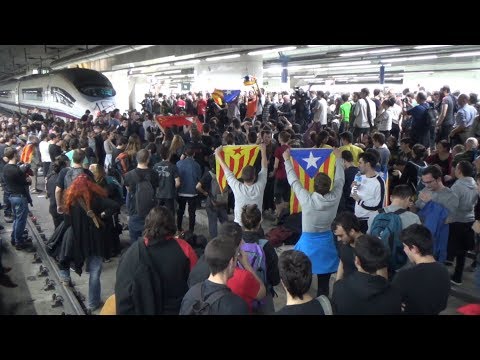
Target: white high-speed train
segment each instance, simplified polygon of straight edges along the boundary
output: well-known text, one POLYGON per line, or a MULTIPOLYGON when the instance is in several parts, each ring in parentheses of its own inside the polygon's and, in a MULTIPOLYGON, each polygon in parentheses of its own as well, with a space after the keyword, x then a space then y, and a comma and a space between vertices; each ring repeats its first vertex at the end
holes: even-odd
POLYGON ((112 111, 115 107, 115 91, 110 81, 102 73, 89 69, 73 68, 59 70, 43 75, 32 75, 23 77, 19 79, 0 83, 0 107, 10 112, 16 112, 25 113, 36 108, 44 114, 49 110, 57 117, 68 119, 80 119, 87 109, 93 114, 99 111, 112 111))

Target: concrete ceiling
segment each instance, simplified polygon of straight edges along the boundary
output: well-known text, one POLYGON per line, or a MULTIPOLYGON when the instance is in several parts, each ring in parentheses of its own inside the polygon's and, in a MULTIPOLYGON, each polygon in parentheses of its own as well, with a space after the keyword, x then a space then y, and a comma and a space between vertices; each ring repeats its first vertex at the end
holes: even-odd
MULTIPOLYGON (((480 46, 468 45, 460 45, 419 48, 415 45, 293 45, 293 50, 275 51, 262 55, 266 76, 279 76, 281 72, 276 72, 273 68, 281 68, 283 60, 288 60, 289 75, 320 77, 340 75, 378 73, 378 67, 382 64, 388 64, 386 69, 392 76, 411 71, 448 71, 456 69, 480 69, 480 46), (471 56, 457 57, 450 56, 459 52, 472 52, 471 56), (352 67, 352 62, 361 61, 367 66, 352 67), (342 61, 348 64, 340 68, 334 65, 342 61), (397 61, 402 58, 407 60, 397 61)), ((237 53, 247 56, 248 52, 261 49, 276 49, 290 45, 154 45, 137 51, 134 46, 129 50, 114 56, 99 50, 108 47, 104 45, 0 45, 0 80, 16 75, 24 75, 39 67, 48 67, 53 60, 79 58, 84 54, 92 54, 97 46, 101 55, 96 58, 108 59, 99 65, 91 62, 89 67, 102 71, 109 71, 128 68, 138 68, 139 73, 151 73, 155 64, 169 57, 197 59, 204 61, 206 57, 237 53)), ((73 61, 69 66, 76 66, 73 61)), ((171 64, 169 69, 176 67, 171 64)))
POLYGON ((48 67, 52 61, 60 58, 74 54, 81 53, 99 45, 67 45, 0 45, 0 79, 5 78, 23 73, 25 75, 33 70, 42 67, 48 67))

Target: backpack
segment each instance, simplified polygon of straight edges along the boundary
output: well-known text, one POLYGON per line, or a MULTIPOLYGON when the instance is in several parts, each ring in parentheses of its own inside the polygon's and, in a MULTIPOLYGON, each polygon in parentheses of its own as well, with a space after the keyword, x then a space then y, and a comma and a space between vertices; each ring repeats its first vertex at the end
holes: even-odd
POLYGON ((139 180, 140 181, 136 184, 135 199, 135 208, 138 215, 142 217, 146 217, 150 211, 155 205, 155 191, 150 181, 150 175, 148 174, 144 176, 140 175, 138 171, 135 170, 135 172, 139 180))
POLYGON ((329 300, 327 296, 323 295, 321 295, 316 298, 316 299, 321 305, 325 315, 333 315, 333 311, 330 300, 329 300))
POLYGON ((427 109, 426 113, 425 111, 424 119, 425 127, 429 128, 433 126, 435 126, 437 118, 437 113, 433 106, 429 106, 427 109))
POLYGON ((64 180, 64 189, 66 190, 73 182, 79 175, 84 174, 84 170, 82 166, 81 168, 71 168, 66 172, 64 180))
MULTIPOLYGON (((248 256, 248 261, 254 270, 267 288, 267 276, 266 259, 264 249, 265 244, 269 241, 265 239, 260 239, 258 243, 243 243, 240 248, 248 256)), ((240 263, 239 267, 243 268, 240 263)))
POLYGON ((122 185, 119 182, 115 177, 111 176, 106 176, 106 182, 108 185, 112 185, 115 190, 116 195, 115 197, 122 200, 122 205, 125 201, 124 194, 122 185))
POLYGON ((457 113, 459 109, 459 106, 457 98, 454 95, 450 94, 449 94, 453 103, 453 114, 457 113))
POLYGON ((282 225, 281 225, 271 229, 271 230, 267 232, 266 237, 273 247, 278 247, 287 242, 291 245, 293 245, 292 242, 293 241, 296 243, 295 239, 290 239, 295 236, 298 242, 299 237, 297 233, 296 235, 293 231, 282 225))
POLYGON ((390 250, 390 255, 388 261, 388 266, 389 272, 397 270, 407 262, 407 256, 403 250, 403 244, 400 240, 399 236, 402 229, 402 222, 399 215, 407 211, 404 209, 400 209, 394 212, 386 213, 384 209, 378 210, 379 214, 375 217, 371 226, 370 235, 379 237, 387 248, 390 250))
POLYGON ((205 283, 202 282, 195 285, 191 288, 191 295, 195 300, 190 308, 182 312, 182 314, 187 315, 210 315, 211 306, 218 301, 224 296, 232 291, 228 288, 223 288, 213 293, 205 299, 204 292, 205 283))
POLYGON ((228 203, 228 191, 225 189, 223 193, 220 189, 220 188, 219 184, 216 178, 216 175, 211 171, 209 171, 210 174, 212 178, 211 183, 211 187, 209 195, 211 202, 214 207, 226 207, 228 203))
POLYGON ((417 171, 417 180, 416 184, 410 184, 414 187, 414 191, 417 193, 423 189, 425 187, 423 183, 421 178, 423 174, 423 172, 427 167, 428 165, 424 162, 425 166, 421 166, 411 161, 408 162, 415 167, 417 171))
POLYGON ((127 153, 123 152, 119 154, 115 160, 115 168, 123 175, 125 175, 129 170, 130 164, 130 160, 127 153))

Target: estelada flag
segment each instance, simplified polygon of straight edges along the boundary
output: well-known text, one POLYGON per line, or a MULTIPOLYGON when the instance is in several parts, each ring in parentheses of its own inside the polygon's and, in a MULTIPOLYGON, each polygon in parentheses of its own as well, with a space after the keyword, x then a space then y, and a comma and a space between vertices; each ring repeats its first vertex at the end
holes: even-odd
POLYGON ((220 106, 222 106, 223 102, 227 103, 227 104, 232 102, 233 101, 239 96, 241 91, 239 90, 223 90, 215 89, 213 93, 212 92, 212 97, 216 103, 220 106))
POLYGON ((196 124, 198 130, 201 132, 203 131, 203 125, 196 116, 160 116, 160 115, 156 117, 156 122, 164 128, 168 128, 174 126, 181 126, 185 125, 189 126, 193 124, 196 124))
MULTIPOLYGON (((331 189, 333 187, 333 183, 335 171, 335 155, 332 154, 333 149, 302 148, 302 149, 290 149, 293 168, 302 186, 309 192, 314 192, 314 178, 320 171, 328 175, 332 181, 331 189)), ((291 191, 290 206, 290 213, 292 214, 301 212, 301 207, 298 200, 295 195, 294 191, 291 191)))
MULTIPOLYGON (((232 171, 236 178, 240 178, 242 171, 245 166, 249 165, 253 166, 255 162, 259 152, 259 145, 230 145, 228 146, 224 146, 221 155, 231 171, 232 171)), ((225 189, 227 185, 226 177, 224 172, 218 161, 216 163, 216 175, 221 191, 225 189)))

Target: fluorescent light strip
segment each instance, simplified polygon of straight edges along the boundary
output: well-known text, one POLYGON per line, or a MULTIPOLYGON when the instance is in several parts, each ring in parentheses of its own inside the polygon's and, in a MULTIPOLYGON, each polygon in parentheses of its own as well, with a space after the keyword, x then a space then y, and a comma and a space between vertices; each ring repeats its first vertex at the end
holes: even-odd
POLYGON ((174 64, 175 66, 188 65, 192 64, 196 64, 200 62, 202 60, 196 59, 192 60, 191 60, 176 62, 174 64))
POLYGON ((280 72, 282 71, 282 67, 271 67, 273 68, 268 68, 262 70, 265 72, 269 72, 270 74, 270 72, 274 73, 276 72, 280 72))
POLYGON ((328 64, 328 67, 347 66, 353 65, 351 66, 358 65, 371 64, 371 61, 356 61, 354 62, 341 62, 330 64, 328 64))
POLYGON ((404 74, 412 75, 425 74, 432 74, 435 72, 433 71, 428 71, 424 72, 405 72, 404 74))
POLYGON ((289 46, 291 47, 283 47, 271 49, 260 50, 256 51, 248 52, 248 55, 252 56, 257 55, 261 55, 270 53, 274 52, 287 51, 294 50, 298 47, 294 46, 289 46))
POLYGON ((179 70, 175 70, 165 71, 160 74, 172 74, 181 73, 182 70, 178 69, 179 70))
POLYGON ((453 45, 422 45, 420 46, 415 46, 414 49, 418 49, 418 50, 422 49, 426 49, 440 47, 444 47, 451 46, 453 45))
POLYGON ((480 55, 480 51, 475 51, 477 52, 464 52, 451 54, 450 57, 465 57, 474 56, 478 56, 480 55))
POLYGON ((339 55, 340 57, 355 56, 361 55, 365 55, 369 53, 368 51, 356 51, 358 52, 343 53, 339 55))
POLYGON ((393 48, 389 49, 386 49, 374 50, 367 52, 370 54, 377 54, 382 53, 395 52, 400 51, 400 48, 393 48))
POLYGON ((369 50, 352 52, 343 53, 339 55, 341 57, 354 56, 372 54, 377 54, 382 53, 395 52, 400 51, 400 48, 392 48, 388 49, 384 49, 374 50, 367 51, 369 50))
POLYGON ((206 58, 205 60, 208 61, 216 61, 220 60, 229 59, 237 58, 241 56, 240 54, 231 54, 229 55, 219 56, 206 58))

